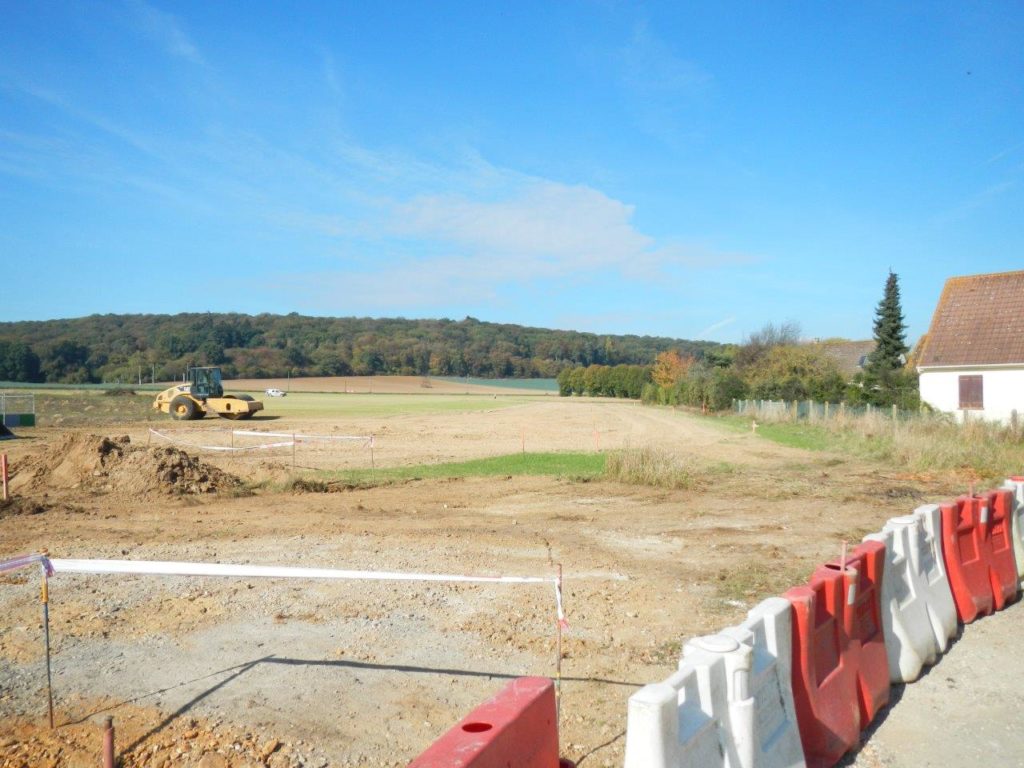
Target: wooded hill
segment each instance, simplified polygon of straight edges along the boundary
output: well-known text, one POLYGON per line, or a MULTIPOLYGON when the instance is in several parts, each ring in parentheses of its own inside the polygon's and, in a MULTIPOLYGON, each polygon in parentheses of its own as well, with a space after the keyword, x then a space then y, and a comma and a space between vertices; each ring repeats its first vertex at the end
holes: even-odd
POLYGON ((697 359, 719 347, 718 343, 632 335, 604 335, 482 322, 469 317, 459 321, 312 317, 297 315, 207 314, 163 315, 96 315, 74 319, 0 323, 0 380, 80 383, 99 382, 130 382, 175 379, 190 365, 220 365, 228 378, 393 374, 495 377, 554 378, 563 368, 584 365, 651 364, 658 353, 672 348, 697 359))

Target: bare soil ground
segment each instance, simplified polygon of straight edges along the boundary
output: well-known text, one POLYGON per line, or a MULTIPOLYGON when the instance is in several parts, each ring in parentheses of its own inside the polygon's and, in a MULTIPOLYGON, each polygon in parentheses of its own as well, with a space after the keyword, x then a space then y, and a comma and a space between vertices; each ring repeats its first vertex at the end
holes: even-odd
MULTIPOLYGON (((465 459, 528 450, 589 450, 651 445, 673 452, 691 465, 699 481, 689 490, 666 490, 607 482, 521 477, 411 482, 325 494, 275 492, 266 484, 250 494, 243 485, 292 475, 290 455, 240 459, 187 448, 191 477, 214 478, 207 483, 173 480, 145 421, 104 417, 76 426, 42 427, 3 447, 13 459, 16 503, 0 510, 0 554, 48 549, 53 556, 204 561, 492 575, 551 575, 563 563, 569 626, 563 657, 562 752, 585 767, 621 765, 627 697, 642 684, 666 677, 674 667, 682 640, 736 623, 757 600, 803 581, 816 564, 893 516, 961 490, 955 476, 921 476, 844 457, 785 448, 746 433, 728 431, 686 414, 623 402, 497 397, 491 409, 327 418, 302 414, 249 425, 270 431, 376 435, 374 462, 392 466, 465 459)), ((554 598, 548 586, 414 584, 59 575, 51 580, 51 620, 58 729, 46 728, 38 574, 21 572, 0 581, 0 766, 96 765, 102 717, 115 716, 124 766, 401 766, 513 676, 555 674, 554 598)), ((160 430, 201 445, 226 423, 210 419, 197 423, 160 422, 160 430)), ((365 466, 366 454, 344 445, 325 458, 340 467, 365 466)))

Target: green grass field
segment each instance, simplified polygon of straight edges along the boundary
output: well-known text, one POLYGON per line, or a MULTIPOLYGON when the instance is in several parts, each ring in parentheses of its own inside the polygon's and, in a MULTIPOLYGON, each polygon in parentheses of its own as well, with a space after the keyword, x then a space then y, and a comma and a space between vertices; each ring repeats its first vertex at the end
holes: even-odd
POLYGON ((537 401, 531 396, 452 395, 436 396, 427 395, 385 394, 307 393, 292 393, 285 397, 278 398, 268 397, 261 392, 249 392, 253 397, 263 402, 265 411, 259 415, 271 415, 290 418, 327 418, 345 416, 354 418, 362 416, 383 417, 410 414, 424 414, 495 410, 537 401))
POLYGON ((516 389, 526 389, 549 393, 558 393, 558 386, 556 379, 551 378, 545 379, 541 378, 535 379, 493 379, 470 377, 436 376, 431 379, 459 384, 516 389))
MULTIPOLYGON (((309 419, 340 417, 387 417, 404 415, 491 411, 536 402, 536 397, 520 395, 453 395, 435 396, 395 394, 294 393, 282 398, 267 397, 263 392, 249 392, 254 398, 263 402, 266 409, 255 416, 256 421, 275 417, 309 419)), ((169 421, 169 417, 152 410, 153 393, 123 394, 111 397, 99 390, 57 390, 35 389, 37 422, 41 426, 72 426, 90 424, 102 425, 127 421, 169 421)))
POLYGON ((301 479, 290 481, 293 485, 299 488, 332 483, 360 486, 424 479, 444 479, 478 477, 543 476, 567 477, 576 480, 595 479, 604 473, 607 455, 594 453, 550 452, 546 453, 519 453, 467 461, 376 469, 321 471, 304 475, 301 479))

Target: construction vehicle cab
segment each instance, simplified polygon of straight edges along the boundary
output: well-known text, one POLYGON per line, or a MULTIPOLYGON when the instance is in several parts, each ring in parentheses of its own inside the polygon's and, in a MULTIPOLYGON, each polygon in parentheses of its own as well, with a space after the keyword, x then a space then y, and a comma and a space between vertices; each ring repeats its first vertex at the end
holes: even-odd
POLYGON ((220 368, 214 367, 201 367, 189 369, 191 393, 194 397, 204 400, 211 397, 223 397, 222 377, 220 368))
POLYGON ((217 367, 195 367, 189 369, 187 375, 188 381, 169 388, 158 395, 153 404, 153 408, 165 413, 178 420, 203 419, 207 412, 212 412, 221 417, 231 419, 249 419, 255 412, 263 409, 263 404, 248 395, 225 395, 223 389, 221 369, 217 367))

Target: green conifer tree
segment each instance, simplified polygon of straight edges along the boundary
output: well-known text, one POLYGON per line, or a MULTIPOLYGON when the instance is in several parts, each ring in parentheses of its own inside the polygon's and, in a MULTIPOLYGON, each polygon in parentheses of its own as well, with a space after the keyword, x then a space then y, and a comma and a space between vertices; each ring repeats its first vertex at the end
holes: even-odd
POLYGON ((909 348, 906 343, 906 327, 900 301, 900 295, 897 275, 890 270, 886 283, 884 295, 877 308, 874 324, 874 337, 877 345, 868 358, 866 369, 873 376, 884 381, 891 379, 892 375, 900 371, 904 366, 909 348))

